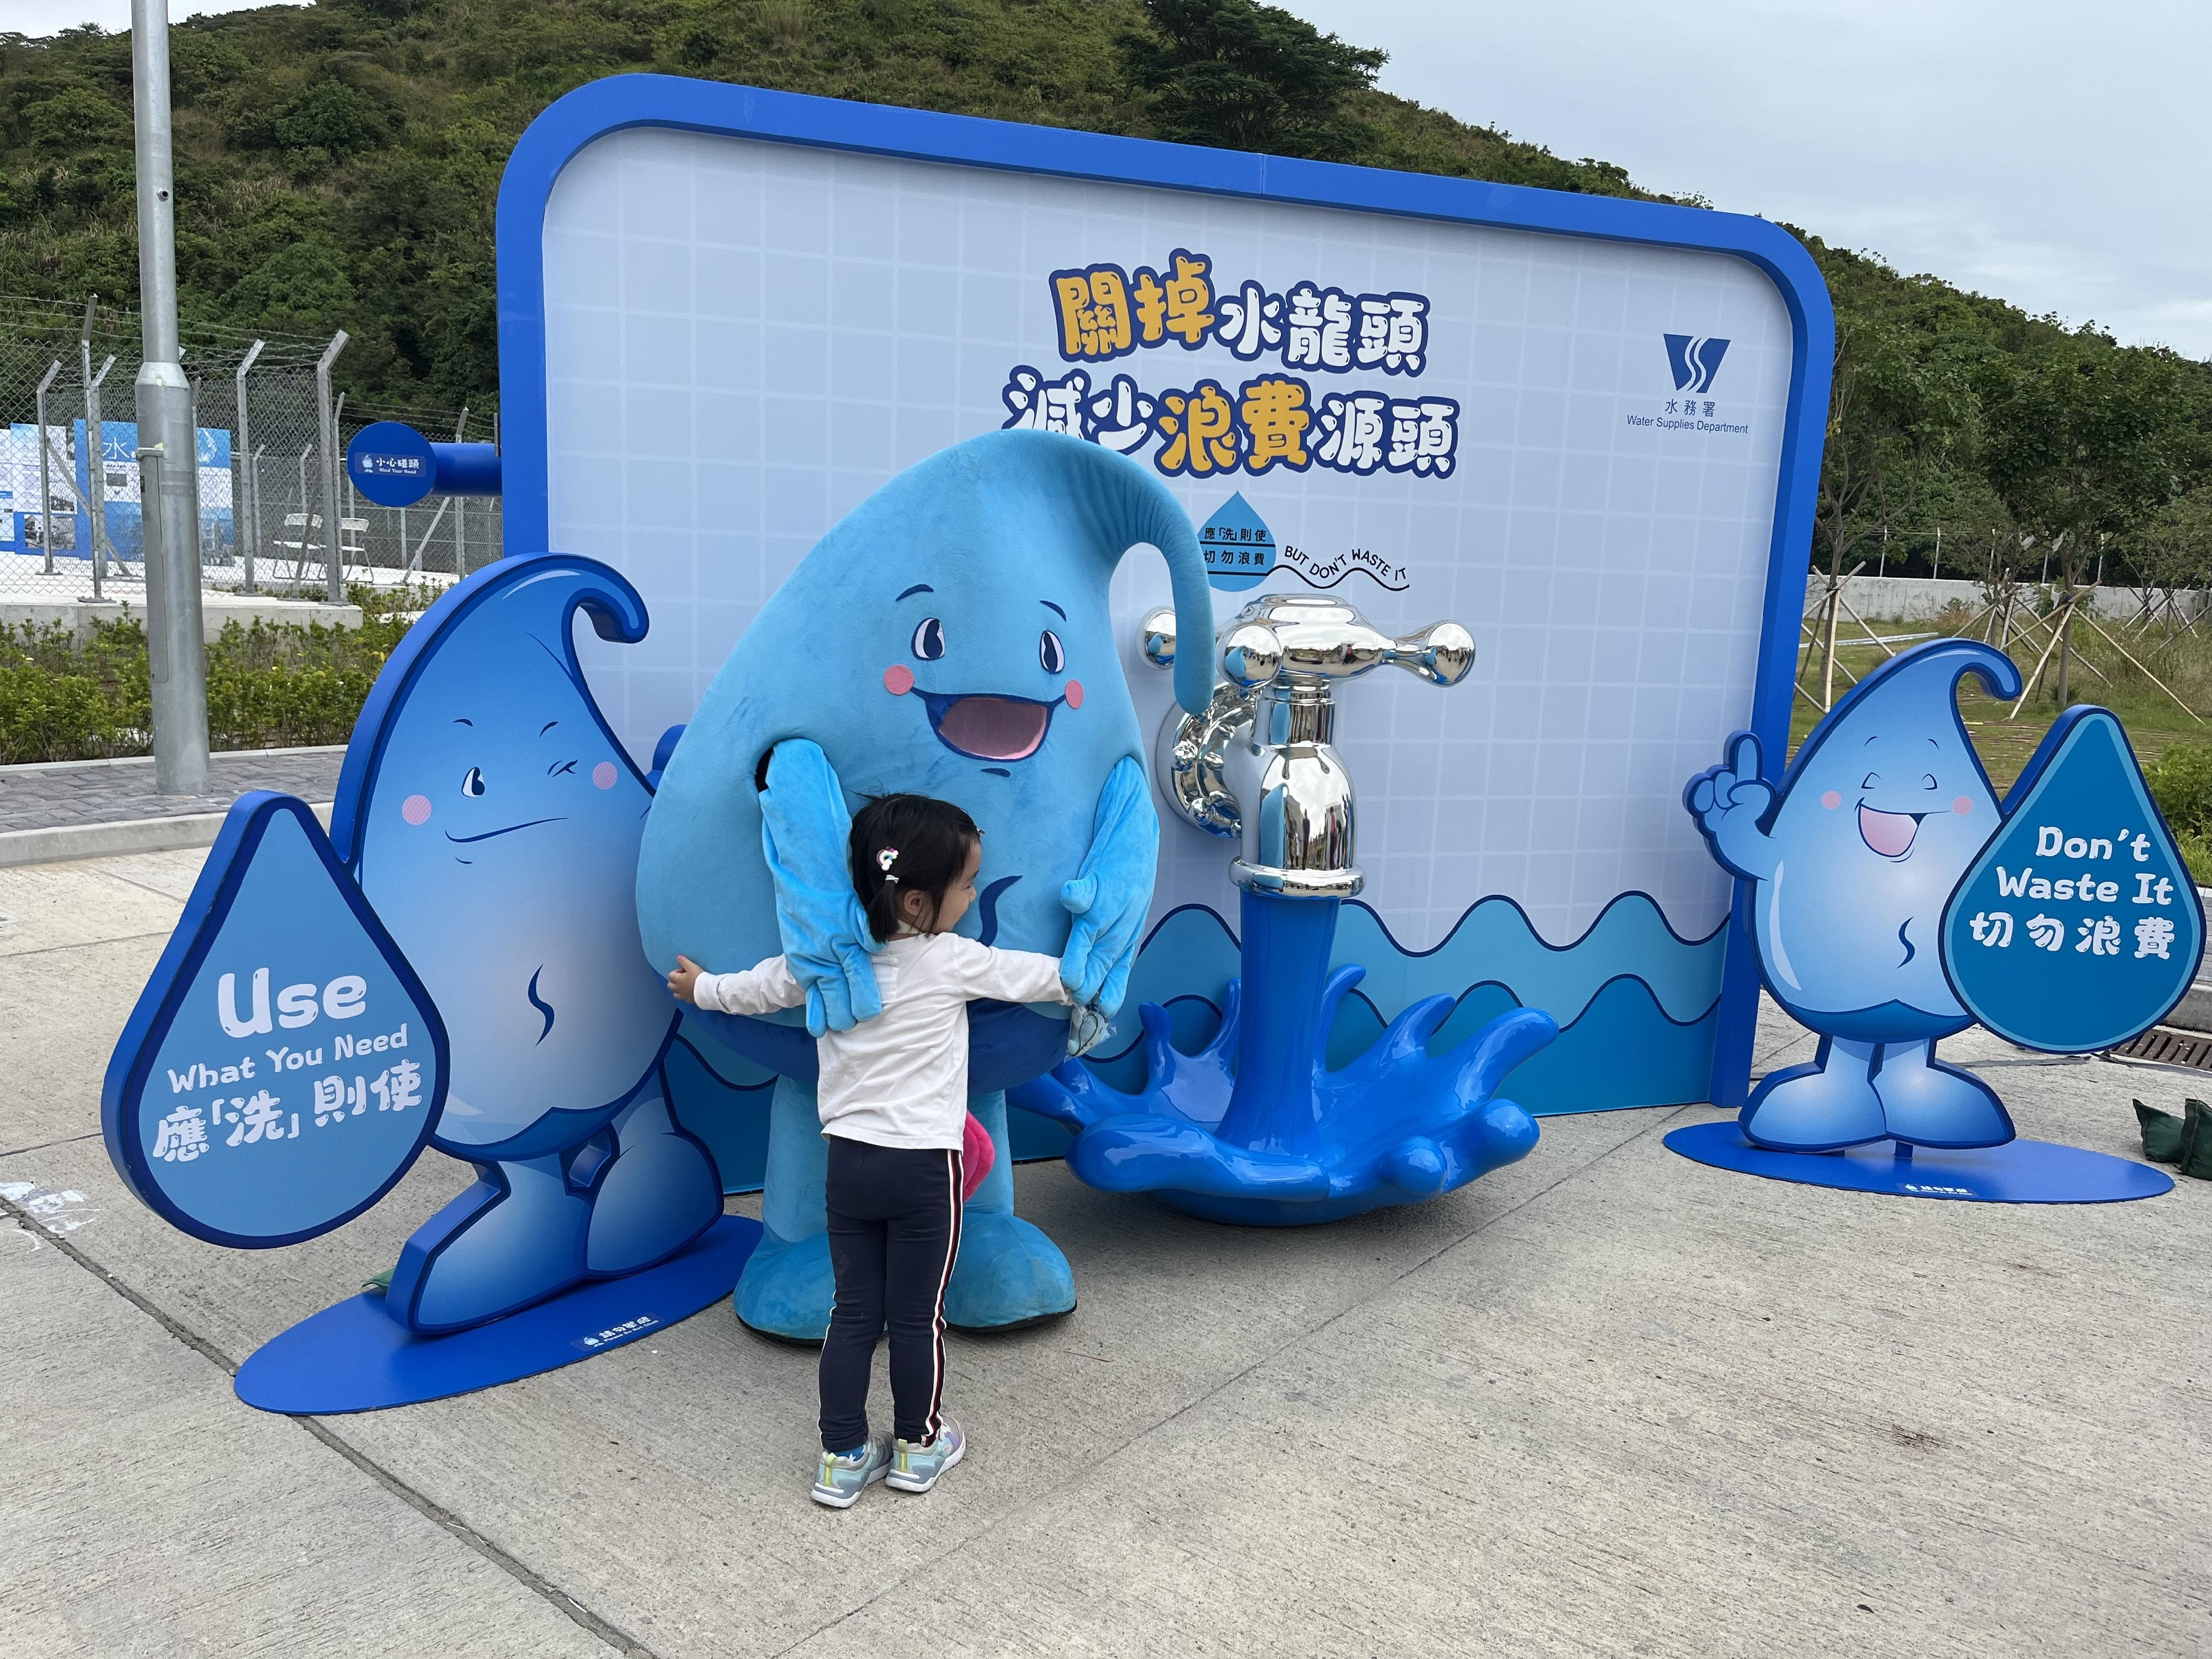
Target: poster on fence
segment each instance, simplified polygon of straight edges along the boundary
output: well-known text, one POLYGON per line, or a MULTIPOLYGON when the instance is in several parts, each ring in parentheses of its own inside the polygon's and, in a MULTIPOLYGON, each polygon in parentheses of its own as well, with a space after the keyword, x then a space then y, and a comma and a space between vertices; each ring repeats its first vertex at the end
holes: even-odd
MULTIPOLYGON (((100 428, 102 465, 96 480, 86 465, 90 448, 83 420, 46 427, 44 481, 48 495, 42 507, 40 430, 34 423, 15 422, 0 434, 0 553, 43 557, 48 550, 77 558, 88 558, 92 546, 91 513, 104 498, 105 537, 112 555, 133 563, 140 557, 143 542, 141 488, 136 422, 106 420, 100 428)), ((195 453, 203 560, 227 558, 234 543, 233 526, 232 434, 226 428, 199 428, 195 453)))

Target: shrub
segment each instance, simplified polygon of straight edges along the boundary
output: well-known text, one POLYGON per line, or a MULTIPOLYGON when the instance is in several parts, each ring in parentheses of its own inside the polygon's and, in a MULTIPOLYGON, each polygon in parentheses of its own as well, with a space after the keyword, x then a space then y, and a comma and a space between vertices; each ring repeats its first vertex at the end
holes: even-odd
POLYGON ((2196 881, 2201 885, 2212 885, 2212 746, 2176 744, 2167 748, 2144 769, 2145 780, 2154 799, 2174 833, 2196 881))
MULTIPOLYGON (((353 596, 364 610, 363 625, 355 629, 232 622, 207 651, 209 741, 214 750, 301 746, 344 742, 384 662, 411 623, 422 595, 362 592, 353 596)), ((59 625, 0 627, 0 764, 145 754, 150 747, 151 706, 146 638, 136 617, 98 625, 82 644, 59 625)))

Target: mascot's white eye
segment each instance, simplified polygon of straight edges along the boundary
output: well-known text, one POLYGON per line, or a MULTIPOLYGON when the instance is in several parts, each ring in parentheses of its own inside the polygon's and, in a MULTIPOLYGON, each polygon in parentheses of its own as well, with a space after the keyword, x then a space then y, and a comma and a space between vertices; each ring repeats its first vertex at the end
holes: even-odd
POLYGON ((1053 631, 1047 629, 1042 633, 1040 643, 1040 658, 1042 665, 1047 672, 1055 674, 1062 672, 1066 663, 1065 652, 1061 642, 1053 631))
POLYGON ((912 641, 913 653, 919 659, 933 660, 942 657, 945 648, 943 626, 939 618, 930 617, 923 620, 915 630, 912 641))
POLYGON ((472 767, 465 774, 462 787, 464 794, 473 797, 479 797, 486 793, 486 785, 480 769, 472 767))

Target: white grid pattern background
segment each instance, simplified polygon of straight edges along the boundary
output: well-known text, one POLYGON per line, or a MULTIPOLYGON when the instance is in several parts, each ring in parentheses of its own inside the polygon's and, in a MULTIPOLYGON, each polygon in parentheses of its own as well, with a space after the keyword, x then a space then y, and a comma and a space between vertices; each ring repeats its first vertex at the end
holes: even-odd
MULTIPOLYGON (((1302 279, 1354 292, 1414 291, 1431 300, 1428 366, 1419 377, 1292 370, 1324 390, 1440 393, 1461 404, 1457 466, 1448 479, 1310 471, 1171 481, 1195 525, 1240 489, 1277 538, 1327 557, 1361 546, 1409 570, 1404 593, 1352 574, 1333 590, 1394 632, 1449 617, 1472 629, 1479 656, 1469 680, 1444 692, 1385 670, 1344 691, 1337 738, 1358 788, 1365 896, 1408 948, 1428 949, 1480 897, 1510 895, 1553 944, 1568 943, 1622 891, 1650 893, 1679 933, 1701 937, 1724 917, 1729 890, 1680 804, 1680 787, 1749 717, 1792 343, 1781 297, 1752 265, 1729 257, 916 162, 642 128, 589 145, 556 182, 544 227, 551 541, 622 568, 647 599, 653 629, 636 647, 578 641, 602 708, 641 761, 665 726, 685 720, 750 617, 823 532, 896 471, 1006 421, 1000 392, 1014 364, 1063 374, 1048 273, 1100 262, 1163 270, 1178 247, 1211 256, 1218 293, 1254 278, 1277 294, 1302 279), (1629 427, 1675 396, 1662 334, 1718 335, 1731 341, 1711 398, 1747 435, 1629 427)), ((1164 565, 1144 551, 1126 559, 1114 586, 1115 622, 1147 741, 1170 706, 1167 677, 1134 655, 1135 619, 1168 594, 1164 565)), ((1228 843, 1168 821, 1155 913, 1200 902, 1234 916, 1228 843)), ((1089 368, 1095 390, 1125 372, 1150 393, 1210 377, 1229 388, 1282 363, 1170 343, 1089 368)), ((1254 593, 1217 594, 1224 617, 1254 593)), ((1304 591, 1282 571, 1266 587, 1304 591)))

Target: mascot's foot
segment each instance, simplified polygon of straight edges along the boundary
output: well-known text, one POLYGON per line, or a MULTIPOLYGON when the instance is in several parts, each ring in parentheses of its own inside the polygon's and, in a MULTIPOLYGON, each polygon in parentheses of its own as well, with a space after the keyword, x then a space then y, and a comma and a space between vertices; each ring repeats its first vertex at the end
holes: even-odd
POLYGON ((1077 1305, 1072 1269, 1059 1248, 1037 1227, 1016 1215, 996 1210, 978 1211, 971 1206, 963 1218, 961 1247, 945 1303, 947 1324, 963 1330, 1005 1330, 1066 1315, 1077 1305))
POLYGON ((748 1260, 732 1298, 738 1319, 749 1328, 767 1335, 787 1340, 818 1344, 826 1338, 834 1298, 834 1277, 825 1231, 788 1242, 767 1231, 748 1260))
POLYGON ((635 1271, 671 1256, 703 1232, 724 1212, 720 1180, 711 1159, 695 1141, 677 1133, 645 1133, 623 1146, 596 1185, 592 1198, 586 1249, 588 1271, 596 1275, 617 1275, 635 1271))
POLYGON ((1900 1141, 1935 1148, 1970 1148, 2002 1145, 2015 1138, 2015 1129, 1995 1091, 1975 1074, 1935 1059, 1932 1042, 1886 1046, 1874 1084, 1883 1109, 1887 1133, 1900 1141))
POLYGON ((1886 1125, 1882 1101, 1869 1075, 1875 1045, 1824 1038, 1814 1064, 1789 1068, 1767 1077, 1751 1097, 1740 1118, 1743 1135, 1755 1144, 1783 1152, 1826 1152, 1884 1139, 1892 1132, 1886 1125))
POLYGON ((418 1334, 432 1334, 468 1328, 538 1302, 584 1278, 589 1201, 569 1188, 556 1158, 498 1165, 498 1179, 482 1178, 419 1229, 405 1244, 386 1292, 386 1311, 418 1334))

